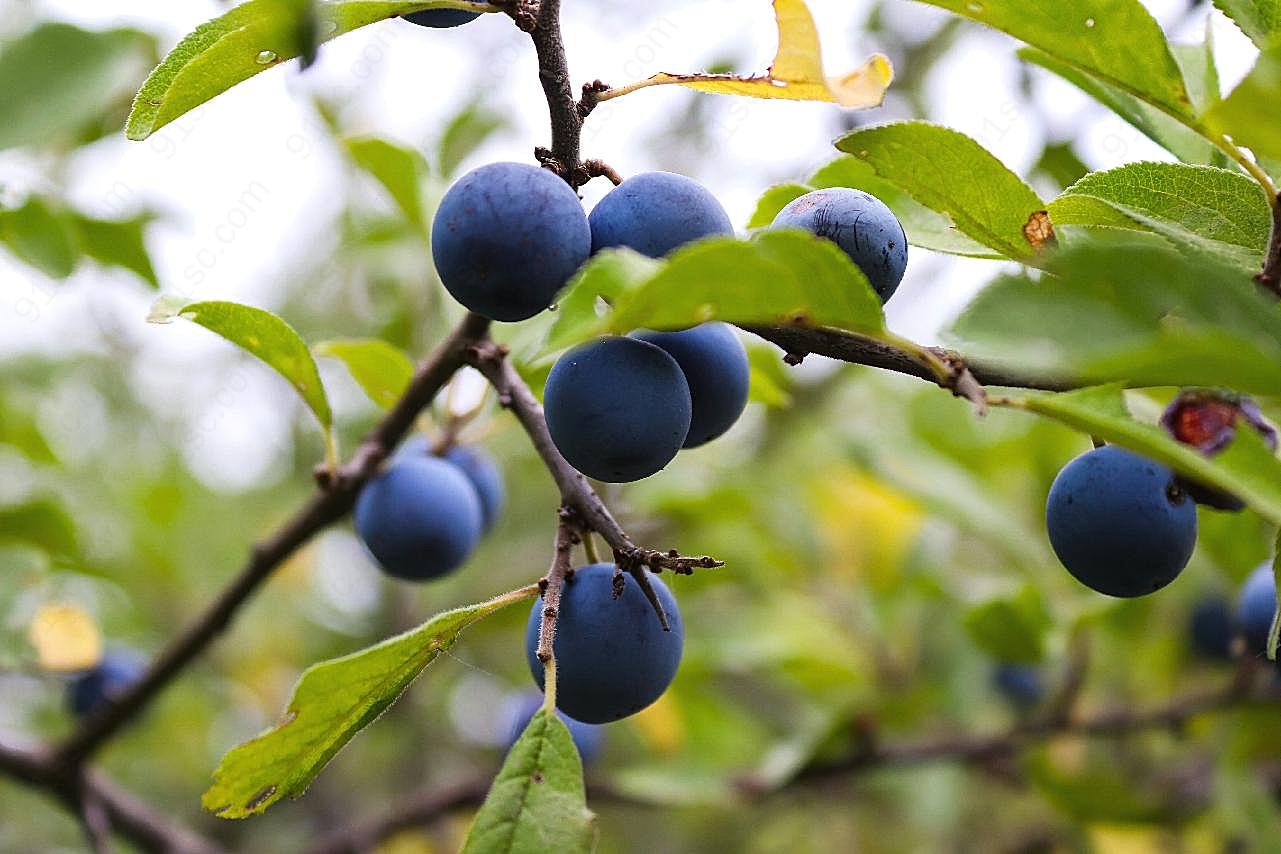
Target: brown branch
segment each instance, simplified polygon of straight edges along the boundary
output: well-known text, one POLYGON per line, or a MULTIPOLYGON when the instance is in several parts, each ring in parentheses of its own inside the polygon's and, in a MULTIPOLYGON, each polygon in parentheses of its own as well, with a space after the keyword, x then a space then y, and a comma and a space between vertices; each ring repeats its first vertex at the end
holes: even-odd
POLYGON ((634 543, 615 519, 585 478, 565 460, 551 439, 541 405, 506 357, 505 350, 490 339, 468 348, 467 360, 482 373, 495 389, 501 404, 513 412, 528 435, 532 444, 557 484, 563 503, 576 514, 583 526, 600 534, 611 548, 617 565, 632 575, 654 608, 665 629, 669 628, 665 614, 645 571, 647 567, 655 572, 665 569, 681 574, 690 574, 696 568, 712 568, 723 566, 723 562, 710 557, 685 557, 674 551, 659 551, 643 548, 634 543))
POLYGON ((783 348, 790 364, 797 364, 804 356, 812 354, 825 356, 841 361, 884 369, 936 383, 961 396, 973 399, 975 395, 974 382, 983 386, 1002 386, 1061 391, 1078 388, 1086 384, 1070 378, 1040 376, 967 360, 947 350, 935 349, 934 354, 954 369, 951 384, 942 382, 933 370, 909 353, 893 346, 852 332, 824 327, 742 325, 743 329, 783 348))
POLYGON ((536 656, 544 665, 551 661, 564 583, 573 574, 572 555, 573 546, 581 540, 576 526, 572 520, 574 512, 563 506, 559 512, 559 521, 552 564, 547 575, 539 581, 540 592, 543 600, 543 610, 536 656))
POLYGON ((214 603, 157 656, 142 679, 121 697, 90 718, 57 751, 55 760, 62 768, 76 768, 143 709, 225 630, 242 605, 251 597, 281 563, 319 531, 343 517, 352 507, 361 489, 411 427, 418 414, 428 405, 443 386, 463 364, 464 351, 487 333, 489 321, 471 313, 418 368, 408 389, 397 403, 367 435, 351 459, 335 476, 321 476, 321 488, 280 530, 253 547, 249 561, 214 603))
POLYGON ((580 167, 580 145, 583 117, 574 96, 560 24, 560 0, 541 0, 531 34, 538 60, 539 77, 549 109, 552 139, 550 159, 544 160, 544 164, 552 168, 573 187, 578 188, 590 178, 580 167))
POLYGON ((1256 282, 1270 291, 1276 296, 1281 297, 1281 194, 1279 194, 1272 206, 1273 222, 1270 241, 1262 271, 1255 278, 1256 282))
MULTIPOLYGON (((1177 699, 1163 706, 1145 711, 1119 710, 1082 718, 1024 724, 991 736, 959 736, 873 747, 839 761, 810 765, 779 787, 746 777, 739 781, 739 793, 751 800, 771 797, 796 786, 877 771, 944 762, 978 762, 1012 754, 1040 742, 1067 735, 1110 739, 1148 730, 1178 727, 1196 717, 1246 704, 1275 702, 1275 698, 1255 695, 1236 680, 1224 689, 1177 699)), ((488 777, 416 794, 390 807, 385 814, 353 827, 345 828, 309 849, 308 854, 357 854, 406 829, 428 826, 456 811, 476 807, 484 801, 491 781, 488 777)), ((588 799, 594 803, 612 802, 633 806, 667 808, 640 798, 632 797, 600 783, 588 783, 588 799)))
POLYGON ((222 848, 192 831, 154 812, 149 806, 101 774, 94 772, 69 771, 58 764, 54 756, 46 752, 0 744, 0 771, 18 781, 45 792, 70 811, 79 813, 90 804, 101 811, 101 818, 118 834, 134 843, 141 850, 151 852, 179 852, 183 854, 221 854, 222 848))
MULTIPOLYGON (((886 766, 898 767, 950 761, 972 762, 1013 755, 1035 743, 1067 735, 1094 737, 1116 737, 1147 730, 1178 727, 1203 714, 1255 703, 1275 703, 1276 699, 1260 695, 1251 690, 1251 680, 1237 677, 1223 689, 1186 696, 1150 710, 1119 709, 1082 717, 1053 716, 1030 720, 1002 733, 987 736, 965 735, 894 745, 866 744, 861 750, 839 759, 808 765, 795 776, 792 782, 820 781, 886 766)), ((747 791, 761 793, 769 788, 749 778, 741 782, 747 791)), ((1253 662, 1242 662, 1242 672, 1254 672, 1253 662)))

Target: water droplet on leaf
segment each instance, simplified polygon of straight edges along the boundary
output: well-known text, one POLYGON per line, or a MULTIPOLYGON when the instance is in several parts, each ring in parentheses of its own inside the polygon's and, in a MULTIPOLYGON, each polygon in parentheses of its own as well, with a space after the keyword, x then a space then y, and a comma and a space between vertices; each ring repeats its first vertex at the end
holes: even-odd
POLYGON ((262 65, 268 65, 278 61, 278 55, 276 52, 269 50, 264 50, 259 52, 255 58, 255 63, 262 65))

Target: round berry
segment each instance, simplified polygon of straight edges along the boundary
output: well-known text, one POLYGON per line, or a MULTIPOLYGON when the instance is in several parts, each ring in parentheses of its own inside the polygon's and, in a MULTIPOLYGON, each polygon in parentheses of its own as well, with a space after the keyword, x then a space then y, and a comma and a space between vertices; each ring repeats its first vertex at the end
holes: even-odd
POLYGON ((74 716, 82 718, 94 714, 119 697, 141 680, 146 670, 145 661, 136 653, 124 651, 108 651, 96 666, 77 675, 67 686, 67 704, 74 716))
POLYGON ((690 430, 692 405, 689 385, 677 361, 658 346, 630 337, 606 337, 569 350, 556 363, 549 374, 544 393, 546 419, 551 437, 564 458, 584 475, 608 482, 631 482, 658 472, 677 455, 690 430))
POLYGON ((424 10, 402 16, 405 20, 420 26, 432 28, 452 28, 469 22, 480 16, 481 13, 455 9, 442 9, 424 10))
POLYGON ((862 271, 883 303, 895 293, 905 273, 908 253, 907 240, 901 224, 893 212, 876 197, 860 190, 845 188, 830 188, 810 192, 796 199, 783 208, 773 221, 771 228, 792 227, 804 229, 836 243, 862 271))
POLYGON ((1071 461, 1056 477, 1047 499, 1046 520, 1050 540, 1057 557, 1075 578, 1098 592, 1117 597, 1138 597, 1155 591, 1171 583, 1188 563, 1195 545, 1197 528, 1195 504, 1180 490, 1172 470, 1117 446, 1106 446, 1088 452, 1071 461))
POLYGON ((432 252, 439 278, 452 296, 467 309, 496 321, 524 320, 546 309, 590 254, 591 234, 581 204, 574 190, 551 171, 527 164, 501 162, 483 166, 461 177, 443 197, 432 226, 432 252))
POLYGON ((720 322, 711 322, 686 330, 673 332, 637 331, 631 336, 658 346, 674 358, 682 370, 689 387, 692 406, 691 425, 682 447, 690 448, 702 445, 722 435, 737 421, 747 404, 750 381, 750 365, 745 348, 729 326, 720 322))
POLYGON ((1227 598, 1217 595, 1209 595, 1200 599, 1194 606, 1189 617, 1189 635, 1193 650, 1200 655, 1211 659, 1230 660, 1235 628, 1232 606, 1227 598))
MULTIPOLYGON (((557 663, 557 707, 581 722, 597 724, 615 721, 640 711, 658 699, 675 677, 683 651, 684 628, 677 602, 660 578, 650 575, 651 584, 667 615, 671 631, 664 631, 653 608, 633 577, 625 574, 622 596, 613 598, 614 565, 601 563, 578 568, 563 587, 553 652, 557 663)), ((536 655, 543 612, 542 600, 535 601, 527 624, 526 651, 530 670, 540 688, 544 688, 544 667, 536 655)))
POLYGON ((455 465, 435 456, 404 454, 398 456, 362 490, 355 507, 356 530, 370 553, 389 574, 405 580, 422 581, 442 576, 459 567, 471 554, 481 537, 482 521, 481 502, 473 485, 455 465))
POLYGON ((685 176, 666 172, 648 172, 626 179, 602 198, 589 215, 593 253, 608 247, 627 247, 653 258, 663 257, 686 243, 709 236, 733 234, 733 227, 728 215, 714 196, 700 184, 685 176))
POLYGON ((1250 574, 1241 589, 1237 607, 1237 620, 1250 652, 1256 654, 1265 654, 1272 623, 1277 610, 1276 589, 1272 563, 1265 563, 1250 574))

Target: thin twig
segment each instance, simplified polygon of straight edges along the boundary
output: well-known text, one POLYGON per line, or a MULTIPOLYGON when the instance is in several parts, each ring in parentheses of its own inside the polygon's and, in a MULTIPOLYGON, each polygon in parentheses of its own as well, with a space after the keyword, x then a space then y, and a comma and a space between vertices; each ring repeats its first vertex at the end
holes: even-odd
POLYGON ((82 791, 80 799, 80 818, 90 850, 95 854, 109 854, 112 850, 111 838, 112 830, 111 822, 104 805, 95 792, 91 790, 82 791))
POLYGON ((793 364, 808 354, 821 355, 849 363, 866 365, 907 375, 939 384, 962 396, 971 397, 976 395, 970 381, 985 386, 999 386, 1061 391, 1082 387, 1086 383, 1070 378, 1021 373, 1012 369, 987 365, 963 358, 957 354, 937 348, 931 351, 941 360, 956 367, 956 388, 941 382, 935 370, 904 350, 874 339, 848 331, 823 327, 743 325, 743 329, 783 348, 793 364))
POLYGON ((550 151, 555 163, 553 167, 571 186, 579 187, 589 178, 580 167, 580 143, 583 118, 573 94, 566 53, 560 25, 560 0, 541 0, 537 13, 536 22, 531 34, 538 60, 539 77, 549 109, 552 140, 550 151))
MULTIPOLYGON (((800 784, 819 783, 877 771, 948 762, 981 762, 996 757, 1013 755, 1040 742, 1071 735, 1096 738, 1112 738, 1154 729, 1175 728, 1198 716, 1251 704, 1276 701, 1241 688, 1235 679, 1227 687, 1207 693, 1190 695, 1146 711, 1123 710, 1099 713, 1093 716, 1023 724, 990 736, 964 735, 878 746, 868 738, 864 750, 843 759, 808 765, 791 779, 775 786, 749 777, 738 780, 738 792, 750 801, 772 797, 800 784)), ((310 849, 308 854, 357 854, 408 828, 429 826, 451 813, 481 804, 488 790, 491 779, 483 777, 473 781, 415 794, 389 808, 386 814, 352 828, 346 828, 310 849)), ((663 808, 667 806, 631 796, 599 783, 588 784, 588 799, 594 803, 611 802, 635 806, 663 808)))
POLYGON ((361 489, 412 426, 415 419, 463 363, 463 351, 486 334, 490 321, 471 313, 417 370, 410 386, 392 410, 369 432, 349 463, 342 467, 334 478, 321 477, 321 488, 280 530, 254 546, 248 563, 212 605, 162 651, 138 683, 100 712, 91 717, 57 751, 56 760, 64 769, 77 767, 145 707, 225 630, 237 612, 279 565, 320 530, 342 518, 352 507, 361 489))
POLYGON ((561 598, 565 581, 573 573, 572 548, 580 539, 572 519, 573 513, 569 508, 562 507, 559 512, 559 521, 552 564, 547 575, 538 582, 543 603, 542 618, 536 654, 537 658, 546 665, 553 659, 553 647, 560 610, 561 598))
POLYGON ((643 548, 634 543, 615 519, 585 478, 565 460, 551 439, 541 405, 508 360, 504 349, 490 339, 468 348, 467 358, 494 386, 501 404, 515 415, 559 488, 563 504, 572 509, 584 527, 600 534, 613 551, 616 565, 630 573, 655 610, 665 629, 670 627, 645 568, 658 572, 664 569, 682 574, 692 573, 695 568, 717 568, 724 563, 711 557, 685 557, 674 551, 660 551, 643 548))
POLYGON ((1281 297, 1281 193, 1276 198, 1272 207, 1273 222, 1269 246, 1262 271, 1255 277, 1255 281, 1278 297, 1281 297))

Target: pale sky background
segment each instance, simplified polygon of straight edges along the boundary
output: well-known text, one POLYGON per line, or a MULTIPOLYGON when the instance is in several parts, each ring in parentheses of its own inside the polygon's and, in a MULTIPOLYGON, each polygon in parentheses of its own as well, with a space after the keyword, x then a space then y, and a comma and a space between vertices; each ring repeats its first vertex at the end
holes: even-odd
MULTIPOLYGON (((76 155, 64 182, 73 201, 88 212, 112 217, 148 206, 167 213, 147 234, 164 292, 204 299, 226 299, 271 307, 291 269, 303 259, 345 200, 345 168, 309 104, 308 92, 322 92, 350 106, 348 132, 378 134, 431 152, 447 119, 480 91, 489 106, 510 112, 515 125, 469 157, 467 168, 495 160, 530 160, 532 146, 548 142, 546 113, 529 40, 503 16, 492 15, 456 30, 430 30, 391 20, 325 44, 317 67, 300 76, 294 63, 263 73, 139 144, 111 137, 76 155)), ((125 337, 148 356, 129 381, 161 411, 187 416, 192 433, 187 461, 212 486, 235 491, 279 471, 297 409, 281 405, 281 385, 264 367, 225 360, 229 345, 195 326, 156 327, 142 322, 154 296, 124 273, 104 273, 87 264, 67 283, 52 282, 0 252, 0 357, 25 350, 99 348, 104 328, 125 337), (235 370, 201 370, 209 359, 235 370)), ((1016 41, 973 25, 928 82, 930 118, 976 138, 1013 170, 1026 175, 1047 134, 1076 139, 1078 153, 1095 169, 1170 156, 1070 86, 1038 70, 1032 103, 1017 90, 1016 41)), ((645 3, 565 0, 565 29, 575 86, 597 77, 618 85, 661 71, 697 71, 724 57, 740 57, 745 72, 766 67, 777 39, 767 0, 651 0, 645 3)), ((760 193, 773 183, 803 179, 834 155, 835 107, 717 97, 711 106, 721 139, 693 175, 717 195, 742 229, 760 193)), ((209 0, 120 0, 94 5, 77 0, 0 0, 0 34, 19 31, 32 19, 55 18, 94 28, 131 25, 157 31, 166 50, 190 29, 227 8, 209 0)), ((953 259, 914 249, 906 281, 886 312, 892 329, 926 343, 1000 266, 993 262, 953 259)), ((670 167, 640 145, 648 130, 703 95, 667 86, 631 95, 597 109, 584 130, 584 156, 604 158, 624 174, 670 167)), ((809 0, 822 35, 829 74, 853 68, 880 47, 856 28, 870 3, 859 0, 809 0)), ((95 392, 71 387, 49 401, 40 418, 60 451, 73 457, 93 451, 95 392)), ((1254 60, 1254 48, 1217 12, 1212 19, 1224 88, 1234 85, 1254 60)), ((0 183, 12 195, 47 187, 46 164, 20 152, 0 152, 0 183)), ((1185 21, 1185 0, 1151 0, 1149 7, 1177 41, 1200 40, 1206 14, 1185 21)), ((890 7, 907 32, 929 33, 944 13, 905 0, 890 7)), ((871 122, 901 117, 890 106, 864 115, 871 122)), ((598 180, 584 190, 590 205, 608 188, 598 180)))

